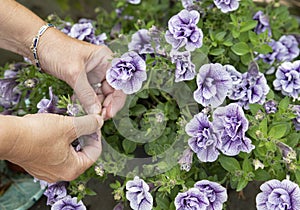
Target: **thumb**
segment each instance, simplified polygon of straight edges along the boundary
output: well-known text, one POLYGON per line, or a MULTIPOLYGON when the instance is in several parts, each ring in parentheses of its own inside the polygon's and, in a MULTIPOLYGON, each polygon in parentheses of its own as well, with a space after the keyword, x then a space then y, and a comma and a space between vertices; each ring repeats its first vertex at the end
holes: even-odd
POLYGON ((86 112, 90 114, 99 114, 101 111, 101 104, 94 90, 91 86, 88 80, 86 73, 83 70, 78 77, 75 84, 73 88, 77 97, 83 106, 86 112))

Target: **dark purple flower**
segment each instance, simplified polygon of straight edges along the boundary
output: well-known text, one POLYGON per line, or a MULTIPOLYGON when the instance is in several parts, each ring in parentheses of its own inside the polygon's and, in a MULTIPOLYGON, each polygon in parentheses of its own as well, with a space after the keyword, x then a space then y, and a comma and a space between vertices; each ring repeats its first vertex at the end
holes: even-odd
POLYGON ((194 51, 196 48, 200 48, 202 45, 203 34, 202 30, 197 27, 197 22, 198 24, 200 16, 199 12, 195 11, 196 10, 189 11, 184 9, 176 15, 175 15, 169 20, 168 25, 168 29, 166 33, 165 38, 168 43, 172 45, 173 48, 177 50, 178 49, 184 46, 186 50, 190 51, 194 51))
POLYGON ((44 194, 47 198, 47 205, 52 205, 59 200, 67 196, 67 191, 66 186, 67 188, 67 182, 58 182, 56 183, 50 184, 49 183, 47 188, 44 193, 44 194))
POLYGON ((224 65, 225 69, 229 74, 232 81, 232 87, 228 92, 228 96, 230 99, 237 100, 243 97, 246 93, 241 88, 240 90, 240 85, 242 82, 242 74, 236 70, 234 66, 230 65, 224 65))
POLYGON ((273 179, 266 182, 260 186, 260 188, 262 192, 260 193, 256 196, 256 206, 257 210, 296 210, 300 209, 300 190, 298 185, 292 181, 286 180, 281 181, 273 179))
POLYGON ((209 205, 209 201, 205 194, 200 191, 199 189, 195 188, 191 188, 187 191, 182 193, 178 193, 178 194, 175 198, 174 204, 175 203, 176 210, 203 210, 201 209, 205 210, 209 205))
POLYGON ((134 51, 138 53, 139 54, 151 54, 155 52, 153 46, 152 48, 152 44, 155 44, 155 48, 159 47, 159 43, 158 40, 150 36, 150 32, 148 30, 144 29, 140 29, 132 35, 131 40, 131 41, 128 45, 129 52, 130 51, 134 51))
POLYGON ((133 181, 128 181, 126 184, 126 191, 127 189, 126 196, 127 199, 130 203, 130 207, 134 210, 151 210, 153 206, 153 198, 149 191, 149 187, 145 181, 136 176, 133 181))
POLYGON ((300 88, 300 60, 299 60, 292 63, 290 62, 285 62, 281 64, 278 68, 276 72, 276 78, 273 82, 273 83, 275 90, 281 90, 281 93, 284 95, 290 96, 294 98, 294 99, 298 99, 299 98, 300 88))
POLYGON ((195 75, 196 75, 195 66, 191 61, 191 55, 189 51, 180 52, 178 51, 171 51, 170 55, 172 60, 172 63, 176 64, 175 77, 175 82, 190 80, 194 79, 195 75))
POLYGON ((49 95, 50 99, 43 99, 39 102, 38 102, 37 106, 38 110, 39 108, 38 113, 53 113, 60 114, 65 113, 66 110, 58 108, 57 105, 58 101, 58 97, 52 93, 52 87, 49 87, 49 95))
POLYGON ((291 61, 299 56, 299 50, 298 43, 296 39, 293 35, 283 35, 279 40, 280 43, 286 48, 285 53, 280 54, 276 57, 280 60, 278 61, 291 61))
POLYGON ((86 23, 78 23, 74 24, 70 30, 69 34, 68 35, 72 37, 80 40, 84 40, 86 37, 92 35, 90 34, 94 34, 94 28, 92 24, 93 23, 88 22, 86 23))
POLYGON ((17 86, 19 84, 16 80, 16 78, 3 78, 5 79, 0 79, 0 106, 4 107, 6 109, 10 108, 19 103, 21 97, 21 93, 17 86))
POLYGON ((77 197, 73 197, 67 196, 60 200, 59 199, 56 203, 55 202, 51 208, 51 210, 86 210, 86 208, 82 201, 78 201, 77 197))
POLYGON ((194 93, 194 99, 199 103, 204 106, 206 106, 211 105, 212 107, 216 107, 222 104, 226 97, 228 92, 232 87, 232 82, 231 78, 229 74, 221 64, 215 63, 217 64, 206 64, 201 67, 198 74, 197 75, 197 82, 198 88, 194 93))
POLYGON ((269 19, 268 16, 265 15, 262 11, 258 11, 253 17, 253 19, 258 21, 258 22, 254 30, 254 32, 258 34, 262 33, 267 30, 268 30, 268 36, 271 37, 272 35, 271 28, 269 23, 269 19))
POLYGON ((219 145, 219 149, 226 155, 233 156, 237 155, 241 152, 245 152, 250 153, 254 149, 254 145, 251 144, 251 140, 244 135, 248 129, 248 121, 245 116, 242 108, 239 104, 232 103, 224 107, 218 107, 213 113, 213 124, 215 131, 220 134, 220 138, 221 142, 219 145))
POLYGON ((224 13, 230 12, 238 9, 239 5, 239 0, 214 0, 214 3, 217 7, 219 9, 224 13))
POLYGON ((221 185, 215 182, 210 181, 206 180, 202 180, 195 183, 194 187, 198 189, 207 197, 209 201, 209 205, 207 206, 205 210, 222 210, 223 208, 223 203, 226 202, 228 197, 227 194, 226 188, 225 188, 221 185))
POLYGON ((194 154, 192 150, 189 148, 187 148, 183 153, 178 162, 178 163, 180 166, 181 170, 184 170, 188 172, 191 168, 192 163, 193 159, 193 154, 194 154))
POLYGON ((273 100, 270 100, 264 103, 264 108, 267 114, 276 113, 277 111, 277 102, 273 100))
POLYGON ((102 34, 96 36, 95 34, 91 34, 91 35, 86 37, 85 40, 89 42, 90 43, 97 45, 103 45, 105 40, 107 39, 107 37, 106 33, 102 33, 102 34))
POLYGON ((77 116, 81 113, 79 112, 83 112, 83 111, 82 107, 78 104, 68 104, 67 107, 67 114, 71 116, 77 116))
POLYGON ((233 88, 232 91, 233 93, 228 97, 231 99, 235 100, 239 100, 238 103, 246 109, 249 109, 249 104, 253 104, 257 103, 262 105, 265 101, 267 95, 270 89, 267 83, 267 81, 264 75, 265 74, 260 73, 258 65, 254 62, 251 62, 249 66, 248 72, 245 72, 242 76, 242 81, 238 84, 234 86, 234 90, 233 88))
POLYGON ((131 94, 138 91, 142 86, 143 81, 145 81, 147 77, 146 70, 146 64, 144 60, 135 52, 134 51, 123 54, 120 58, 116 58, 112 60, 112 66, 106 73, 106 79, 109 84, 114 88, 118 90, 122 90, 125 94, 131 94))
POLYGON ((188 141, 188 143, 191 149, 196 153, 199 160, 203 162, 213 162, 218 158, 219 152, 217 149, 218 142, 218 138, 216 134, 214 133, 213 129, 212 124, 208 119, 207 115, 203 114, 204 113, 200 113, 196 115, 195 115, 193 119, 186 125, 185 130, 188 135, 192 137, 188 141))

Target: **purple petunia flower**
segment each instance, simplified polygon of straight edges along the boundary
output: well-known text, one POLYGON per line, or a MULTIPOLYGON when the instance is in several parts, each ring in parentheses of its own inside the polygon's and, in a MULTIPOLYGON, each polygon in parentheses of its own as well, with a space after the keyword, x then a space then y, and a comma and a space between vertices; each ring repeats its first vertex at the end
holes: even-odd
POLYGON ((270 100, 264 103, 264 108, 267 114, 276 113, 277 111, 277 102, 273 100, 270 100))
POLYGON ((260 73, 258 65, 254 62, 251 62, 249 66, 248 72, 245 72, 242 76, 242 80, 239 84, 235 85, 233 89, 231 91, 231 95, 228 96, 229 98, 234 100, 238 100, 239 105, 243 106, 245 109, 249 109, 249 104, 253 104, 257 103, 262 105, 265 101, 266 97, 270 89, 267 83, 267 81, 264 75, 265 74, 260 73))
POLYGON ((114 88, 118 90, 122 90, 125 94, 131 94, 138 91, 142 86, 143 81, 145 81, 147 77, 146 70, 146 64, 144 60, 135 52, 129 52, 122 55, 121 58, 116 58, 112 60, 112 66, 106 73, 106 79, 109 84, 114 88))
POLYGON ((133 4, 140 4, 141 2, 141 0, 127 0, 128 3, 133 4))
POLYGON ((272 52, 271 52, 267 54, 259 54, 258 57, 259 58, 263 59, 264 62, 269 64, 271 65, 276 61, 274 60, 279 60, 285 56, 281 56, 287 54, 287 48, 280 42, 276 41, 272 39, 268 44, 272 49, 272 52))
POLYGON ((78 116, 82 111, 83 113, 83 111, 82 107, 78 104, 68 104, 67 107, 67 111, 66 113, 71 116, 78 116))
POLYGON ((49 93, 50 99, 43 99, 39 102, 38 102, 37 106, 38 110, 39 108, 38 113, 53 113, 60 114, 65 113, 66 110, 65 109, 61 109, 57 107, 58 99, 58 97, 52 93, 52 87, 49 87, 49 93))
POLYGON ((194 0, 181 0, 182 4, 182 6, 186 9, 188 9, 194 5, 194 0))
POLYGON ((188 149, 185 149, 183 153, 178 162, 179 166, 180 164, 180 169, 183 170, 187 171, 188 172, 191 168, 192 163, 193 159, 193 154, 194 154, 192 150, 190 148, 186 148, 188 149))
POLYGON ((47 205, 52 205, 59 200, 65 198, 63 197, 67 196, 67 191, 66 186, 67 188, 67 182, 58 182, 56 183, 50 184, 49 183, 47 188, 44 193, 44 194, 47 198, 47 205))
POLYGON ((257 11, 253 17, 253 19, 258 21, 258 22, 254 30, 254 32, 258 34, 262 33, 267 30, 268 30, 268 36, 271 37, 272 35, 271 27, 270 27, 268 15, 267 17, 262 11, 258 11, 258 13, 257 11))
POLYGON ((4 107, 6 109, 10 108, 19 103, 21 97, 21 93, 18 88, 17 85, 19 84, 16 80, 16 78, 3 78, 5 79, 0 79, 0 106, 4 107))
POLYGON ((292 104, 291 109, 296 116, 293 120, 293 123, 296 131, 299 131, 300 129, 300 105, 293 105, 292 104))
POLYGON ((185 81, 194 79, 195 75, 196 75, 195 66, 191 61, 191 55, 189 51, 180 52, 176 51, 171 51, 170 55, 172 60, 173 61, 171 62, 176 64, 175 77, 175 82, 185 81))
POLYGON ((238 9, 239 5, 239 0, 214 0, 214 3, 218 9, 219 9, 224 13, 230 12, 238 9))
POLYGON ((242 108, 239 104, 232 103, 224 107, 218 107, 213 113, 213 124, 215 131, 220 134, 220 139, 221 143, 219 144, 219 148, 225 155, 232 156, 238 155, 241 152, 245 152, 250 153, 255 147, 251 144, 251 140, 244 135, 248 129, 248 121, 245 116, 242 108))
POLYGON ((221 185, 215 182, 210 181, 206 180, 202 180, 195 183, 194 187, 198 189, 207 197, 209 201, 209 205, 207 206, 205 210, 222 210, 223 204, 225 202, 226 202, 228 197, 227 194, 226 188, 225 188, 221 185))
POLYGON ((281 181, 273 179, 266 182, 260 186, 260 188, 262 192, 257 195, 256 198, 256 206, 257 210, 277 210, 281 209, 290 210, 295 210, 300 209, 300 190, 298 185, 292 181, 286 180, 281 181))
POLYGON ((273 82, 273 83, 275 90, 281 90, 281 93, 284 95, 290 96, 294 98, 294 99, 298 99, 299 98, 300 88, 300 60, 299 60, 292 63, 290 62, 285 62, 281 64, 278 68, 276 72, 276 78, 273 82))
POLYGON ((83 40, 88 36, 94 33, 94 29, 92 23, 88 22, 84 22, 86 23, 78 23, 74 24, 70 30, 69 34, 68 35, 74 38, 81 40, 83 40))
POLYGON ((176 210, 184 210, 189 209, 191 210, 206 209, 208 205, 209 207, 209 201, 205 194, 200 191, 200 190, 196 188, 192 188, 187 191, 182 193, 178 193, 178 194, 175 198, 174 204, 175 203, 176 210))
POLYGON ((168 43, 171 44, 174 49, 177 50, 185 45, 185 49, 189 51, 193 51, 197 48, 200 48, 202 45, 203 34, 202 30, 197 27, 197 22, 198 24, 200 16, 199 12, 195 11, 196 10, 189 11, 184 9, 176 15, 175 15, 169 20, 168 25, 168 29, 165 35, 165 38, 168 43))
POLYGON ((299 56, 299 50, 298 43, 296 39, 293 35, 284 35, 279 39, 278 43, 279 42, 286 48, 285 53, 280 54, 276 57, 281 61, 291 61, 299 56))
POLYGON ((199 103, 204 106, 212 105, 210 106, 215 107, 216 107, 222 104, 226 97, 228 92, 232 87, 232 81, 230 75, 221 64, 215 63, 217 64, 206 64, 201 67, 198 74, 197 75, 197 82, 198 88, 194 93, 194 99, 199 103))
POLYGON ((154 48, 152 46, 153 43, 157 49, 159 46, 159 42, 157 38, 151 37, 151 35, 149 31, 145 29, 140 29, 132 35, 131 41, 128 45, 129 52, 130 51, 134 51, 138 53, 139 54, 151 54, 155 52, 154 48))
POLYGON ((128 181, 126 184, 126 191, 127 189, 126 196, 127 199, 130 203, 130 207, 134 210, 151 210, 153 206, 153 198, 149 191, 149 187, 145 181, 136 176, 133 181, 128 181))
POLYGON ((60 200, 59 199, 56 203, 55 202, 51 208, 51 210, 86 210, 86 208, 82 201, 78 201, 77 197, 73 197, 67 196, 60 200))
POLYGON ((186 125, 185 130, 188 135, 192 137, 188 141, 188 143, 191 149, 196 153, 199 160, 203 162, 213 162, 218 158, 219 152, 217 149, 218 142, 218 138, 216 134, 214 133, 213 129, 212 124, 208 119, 207 115, 203 114, 204 113, 200 113, 196 115, 195 115, 193 119, 186 125))

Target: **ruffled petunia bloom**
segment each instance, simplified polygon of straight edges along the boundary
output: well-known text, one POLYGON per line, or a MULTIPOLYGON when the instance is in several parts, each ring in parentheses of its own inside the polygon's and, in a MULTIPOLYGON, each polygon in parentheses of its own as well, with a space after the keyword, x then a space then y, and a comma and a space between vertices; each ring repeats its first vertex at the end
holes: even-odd
POLYGON ((278 43, 279 42, 286 48, 285 53, 282 53, 277 56, 277 57, 279 60, 280 61, 291 61, 299 56, 299 49, 298 45, 299 45, 297 40, 296 39, 293 35, 284 35, 279 39, 278 43))
POLYGON ((271 52, 267 54, 260 54, 259 53, 258 58, 261 58, 264 62, 269 64, 272 65, 276 60, 281 61, 282 57, 283 59, 287 53, 287 48, 280 42, 276 41, 272 39, 268 44, 272 49, 272 52, 271 52))
POLYGON ((86 23, 77 23, 72 26, 68 35, 72 37, 80 40, 84 40, 87 36, 91 35, 94 31, 94 29, 92 23, 88 22, 84 22, 86 23))
POLYGON ((262 33, 266 31, 268 31, 268 36, 271 37, 272 35, 271 26, 270 28, 269 20, 268 16, 263 13, 262 11, 258 11, 258 13, 257 11, 253 17, 253 20, 257 20, 258 22, 254 30, 254 32, 258 34, 262 33))
POLYGON ((82 201, 78 201, 77 197, 73 197, 67 196, 62 199, 58 200, 56 203, 55 202, 51 208, 51 210, 86 210, 86 208, 82 201))
POLYGON ((199 103, 204 106, 217 107, 223 103, 229 91, 232 87, 232 81, 230 75, 221 64, 215 63, 217 64, 206 64, 201 67, 197 76, 197 83, 198 87, 194 94, 194 99, 199 103))
POLYGON ((147 77, 146 70, 146 64, 144 60, 135 52, 132 52, 134 51, 123 54, 120 58, 116 58, 112 60, 112 66, 106 73, 106 79, 109 84, 114 88, 118 90, 122 90, 125 94, 131 94, 136 92, 140 90, 142 86, 143 81, 145 81, 147 77))
POLYGON ((195 115, 193 119, 186 125, 185 130, 188 135, 192 137, 188 141, 188 143, 191 149, 196 153, 199 160, 203 162, 213 162, 218 158, 219 152, 217 149, 218 141, 218 139, 217 134, 214 133, 212 124, 208 119, 207 115, 203 114, 204 113, 200 113, 196 115, 195 115))
POLYGON ((151 36, 151 34, 149 30, 145 29, 140 29, 132 35, 131 40, 131 41, 128 45, 129 52, 130 51, 134 51, 138 53, 139 54, 153 54, 155 51, 152 45, 154 45, 155 49, 159 48, 159 39, 156 37, 151 36))
POLYGON ((295 210, 300 209, 300 190, 298 185, 292 181, 286 180, 281 181, 273 179, 266 182, 260 186, 260 188, 262 192, 257 195, 256 198, 256 206, 257 210, 280 210, 278 209, 287 210, 295 210))
POLYGON ((61 114, 66 112, 66 110, 65 109, 61 109, 57 107, 58 102, 58 98, 57 96, 53 94, 52 87, 49 87, 49 95, 50 99, 43 99, 39 102, 38 102, 37 106, 38 110, 39 108, 38 113, 52 113, 61 114))
POLYGON ((299 98, 300 88, 300 60, 299 60, 292 63, 290 62, 285 62, 281 64, 278 68, 276 72, 276 78, 273 82, 273 83, 275 90, 280 90, 283 95, 285 95, 293 97, 294 99, 298 99, 299 98))
POLYGON ((245 109, 249 109, 249 104, 253 104, 257 103, 262 105, 265 101, 267 95, 270 89, 267 83, 267 81, 264 75, 265 74, 260 73, 258 67, 258 66, 255 62, 251 62, 253 63, 250 63, 248 71, 246 72, 242 75, 242 79, 240 83, 234 86, 235 87, 231 90, 232 94, 228 96, 229 98, 234 100, 238 100, 238 103, 245 109))
POLYGON ((177 50, 185 45, 185 49, 189 51, 193 51, 197 48, 200 48, 202 45, 203 34, 202 30, 197 27, 197 22, 198 24, 200 16, 199 12, 195 11, 196 10, 189 11, 184 9, 176 15, 175 15, 169 20, 168 25, 168 29, 166 33, 165 38, 168 43, 172 45, 173 49, 177 50))
POLYGON ((268 100, 268 101, 264 103, 264 108, 267 114, 269 114, 276 113, 277 111, 277 102, 273 100, 268 100))
POLYGON ((185 81, 194 79, 196 74, 195 67, 195 66, 191 61, 191 55, 189 51, 180 52, 176 51, 171 51, 170 55, 172 60, 172 63, 176 64, 175 77, 175 82, 185 81))
POLYGON ((245 136, 245 134, 248 129, 249 124, 244 114, 244 112, 241 106, 235 103, 231 103, 225 107, 218 107, 213 113, 213 124, 215 131, 220 134, 220 139, 221 143, 219 144, 219 148, 225 155, 232 156, 238 155, 240 152, 244 152, 249 153, 255 148, 250 139, 245 136))
POLYGON ((196 188, 192 188, 187 191, 182 193, 178 193, 178 194, 175 198, 174 204, 175 203, 176 210, 187 210, 185 209, 196 210, 201 209, 205 210, 209 205, 209 201, 205 194, 200 191, 200 190, 196 188))
POLYGON ((149 191, 149 187, 147 183, 143 180, 136 176, 133 181, 128 181, 126 184, 126 191, 127 189, 126 196, 127 199, 130 203, 130 207, 134 210, 151 210, 153 206, 153 198, 149 191))
POLYGON ((206 180, 202 180, 195 183, 194 187, 198 189, 204 194, 205 194, 209 201, 209 205, 207 206, 205 210, 222 210, 223 208, 223 203, 226 202, 228 197, 226 189, 221 185, 218 183, 206 180))
POLYGON ((44 193, 44 194, 47 198, 47 205, 52 205, 59 200, 67 196, 67 191, 66 186, 67 188, 67 182, 56 182, 58 183, 48 184, 47 188, 44 193))
POLYGON ((21 93, 17 86, 19 84, 16 80, 16 78, 2 78, 4 79, 0 79, 0 106, 4 107, 6 109, 10 108, 14 106, 19 103, 21 97, 21 93))
POLYGON ((223 13, 227 13, 238 9, 239 5, 239 0, 214 0, 214 3, 218 9, 220 9, 223 13))

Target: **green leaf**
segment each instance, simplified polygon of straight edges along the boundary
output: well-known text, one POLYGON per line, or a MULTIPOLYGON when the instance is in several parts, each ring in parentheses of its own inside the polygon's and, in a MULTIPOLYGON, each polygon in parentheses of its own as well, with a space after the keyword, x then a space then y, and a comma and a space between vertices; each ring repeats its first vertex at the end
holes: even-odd
POLYGON ((248 182, 249 181, 244 178, 243 178, 239 180, 238 183, 236 190, 238 192, 242 190, 247 186, 248 182))
POLYGON ((240 27, 240 32, 243 32, 248 31, 256 27, 256 26, 258 22, 254 20, 251 20, 243 23, 241 29, 240 27))
POLYGON ((97 195, 97 193, 89 188, 86 188, 85 192, 87 193, 85 194, 92 196, 97 195))
POLYGON ((211 55, 217 56, 223 54, 225 51, 225 49, 219 48, 215 49, 214 49, 209 52, 210 56, 211 55))
POLYGON ((243 171, 246 172, 251 172, 252 170, 252 165, 249 159, 244 159, 242 166, 243 171))
POLYGON ((231 47, 232 50, 235 54, 240 56, 243 55, 247 54, 249 51, 250 50, 248 45, 244 42, 241 42, 237 43, 231 47))
POLYGON ((248 35, 251 43, 255 46, 257 46, 260 42, 259 37, 256 33, 252 31, 248 31, 248 35))
POLYGON ((164 196, 156 196, 155 200, 156 199, 157 206, 158 206, 162 209, 169 209, 170 203, 170 202, 167 196, 163 197, 164 196))
POLYGON ((265 137, 267 135, 268 127, 268 122, 267 118, 265 118, 260 122, 259 126, 259 130, 264 134, 265 137))
POLYGON ((288 107, 290 103, 290 98, 288 97, 286 97, 284 98, 280 101, 278 108, 282 111, 285 111, 288 107))
POLYGON ((233 172, 237 170, 241 170, 240 164, 239 163, 235 158, 224 156, 220 156, 219 161, 222 167, 229 172, 233 172))
POLYGON ((293 133, 289 135, 288 135, 287 139, 287 143, 286 141, 287 145, 289 145, 291 147, 296 147, 296 145, 298 145, 300 137, 300 135, 297 133, 293 133))
POLYGON ((254 171, 255 177, 254 179, 258 181, 266 181, 270 179, 271 179, 271 175, 266 171, 262 169, 257 169, 259 170, 254 171))
POLYGON ((257 112, 262 109, 262 105, 258 104, 249 104, 249 108, 251 113, 252 113, 253 116, 256 115, 257 112))
POLYGON ((135 116, 139 116, 143 114, 143 113, 147 111, 147 109, 144 105, 140 104, 138 104, 132 108, 131 108, 130 112, 132 113, 129 115, 135 116))
POLYGON ((283 137, 286 133, 288 131, 289 127, 288 123, 279 123, 281 124, 277 124, 271 127, 269 131, 268 136, 274 139, 279 139, 283 137))
POLYGON ((262 44, 264 45, 254 47, 254 51, 255 51, 261 54, 267 54, 273 51, 272 47, 267 44, 262 44))
POLYGON ((122 145, 125 152, 127 154, 131 153, 135 151, 137 145, 136 142, 135 142, 125 139, 124 141, 123 139, 122 145))
POLYGON ((223 41, 223 40, 226 35, 226 31, 221 31, 223 32, 220 32, 215 35, 215 39, 218 41, 223 41))
POLYGON ((248 53, 246 54, 241 56, 241 60, 244 65, 248 66, 249 64, 252 60, 252 58, 250 54, 248 53))
POLYGON ((223 45, 228 46, 228 47, 233 45, 232 40, 228 39, 229 40, 225 40, 223 43, 223 45))

